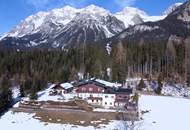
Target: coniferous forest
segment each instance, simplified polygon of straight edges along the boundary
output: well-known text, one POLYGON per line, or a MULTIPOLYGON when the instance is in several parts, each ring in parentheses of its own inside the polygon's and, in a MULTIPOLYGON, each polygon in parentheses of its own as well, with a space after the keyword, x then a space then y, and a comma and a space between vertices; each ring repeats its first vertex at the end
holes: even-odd
POLYGON ((112 46, 111 54, 109 54, 104 47, 93 44, 88 45, 70 49, 66 50, 55 50, 49 51, 41 50, 37 50, 22 52, 16 52, 0 51, 0 67, 1 87, 1 92, 6 96, 5 100, 10 100, 8 95, 10 94, 9 89, 10 84, 15 83, 19 84, 22 91, 22 96, 29 94, 32 99, 36 99, 36 92, 44 88, 48 82, 54 82, 54 83, 71 81, 79 79, 78 73, 83 74, 85 78, 89 78, 93 77, 100 78, 110 81, 115 81, 123 83, 127 77, 138 76, 145 77, 149 79, 154 78, 160 77, 165 81, 185 83, 189 84, 190 78, 190 71, 188 67, 190 63, 189 59, 190 55, 190 47, 188 43, 175 44, 170 42, 166 43, 168 44, 162 43, 130 44, 125 44, 119 43, 112 46), (108 74, 107 68, 111 70, 108 74))

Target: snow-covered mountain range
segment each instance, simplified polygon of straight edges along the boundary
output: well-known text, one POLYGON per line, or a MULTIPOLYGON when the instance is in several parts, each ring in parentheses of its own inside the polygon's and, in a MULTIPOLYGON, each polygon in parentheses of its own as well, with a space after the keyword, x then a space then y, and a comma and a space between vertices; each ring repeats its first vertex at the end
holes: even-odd
POLYGON ((169 39, 176 39, 178 42, 180 39, 184 39, 190 36, 190 1, 188 1, 183 4, 179 3, 173 5, 164 13, 166 16, 163 20, 152 22, 145 22, 128 28, 115 37, 111 39, 112 44, 113 43, 117 43, 119 42, 128 43, 130 42, 135 43, 145 43, 149 42, 154 43, 167 43, 169 39))
POLYGON ((181 4, 178 3, 173 5, 163 13, 165 15, 159 16, 151 16, 147 15, 144 11, 132 7, 128 7, 124 8, 121 12, 114 13, 114 14, 104 8, 93 5, 88 6, 84 8, 78 9, 68 6, 62 7, 64 8, 50 10, 49 12, 39 12, 36 14, 29 16, 11 31, 6 34, 0 39, 0 43, 2 46, 22 49, 23 48, 34 48, 38 47, 49 48, 64 48, 68 46, 74 46, 85 43, 91 43, 102 40, 106 38, 109 38, 121 32, 127 28, 131 26, 143 23, 149 21, 158 21, 163 19, 169 14, 176 8, 181 4))
POLYGON ((116 17, 123 22, 124 22, 126 28, 130 26, 138 24, 149 21, 153 21, 152 22, 164 19, 167 15, 157 16, 151 16, 147 15, 147 13, 137 8, 131 7, 127 7, 123 9, 124 10, 113 15, 116 17))
MULTIPOLYGON (((143 11, 137 8, 129 7, 124 8, 121 12, 118 12, 114 14, 111 13, 107 10, 103 8, 94 5, 90 5, 85 8, 79 9, 78 9, 68 6, 58 9, 54 9, 48 12, 39 12, 26 18, 23 22, 6 35, 9 37, 23 37, 24 35, 33 34, 39 31, 45 31, 43 27, 49 23, 54 24, 56 27, 68 25, 72 21, 85 20, 96 20, 96 22, 102 21, 104 19, 108 16, 110 16, 114 17, 114 16, 122 22, 124 23, 126 29, 129 25, 133 25, 148 21, 157 21, 162 19, 167 15, 159 16, 149 16, 143 11)), ((107 32, 105 31, 105 34, 109 37, 113 35, 106 27, 107 32)), ((171 10, 172 8, 173 10, 173 6, 168 8, 171 10)), ((52 26, 48 26, 51 31, 52 26)), ((120 29, 117 31, 121 31, 120 29)))

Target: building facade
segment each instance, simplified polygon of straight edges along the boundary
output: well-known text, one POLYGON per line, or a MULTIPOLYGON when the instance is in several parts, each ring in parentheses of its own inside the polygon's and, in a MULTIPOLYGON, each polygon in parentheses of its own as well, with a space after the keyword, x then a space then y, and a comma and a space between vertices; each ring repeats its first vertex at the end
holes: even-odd
POLYGON ((75 97, 85 100, 90 104, 95 106, 107 108, 116 108, 114 107, 122 108, 126 106, 126 104, 128 104, 130 97, 131 93, 132 95, 132 90, 131 88, 113 87, 107 86, 104 84, 99 83, 96 81, 90 80, 88 81, 84 81, 79 83, 72 88, 72 92, 70 89, 72 87, 69 87, 69 90, 62 86, 60 85, 56 85, 53 89, 59 94, 63 94, 63 96, 69 93, 75 95, 75 97))

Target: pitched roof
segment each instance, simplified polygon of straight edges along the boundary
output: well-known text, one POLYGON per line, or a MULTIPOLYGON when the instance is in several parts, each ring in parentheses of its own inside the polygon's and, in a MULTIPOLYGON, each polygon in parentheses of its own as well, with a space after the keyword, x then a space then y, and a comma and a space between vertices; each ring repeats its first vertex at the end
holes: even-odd
POLYGON ((73 87, 73 85, 69 83, 61 83, 63 84, 58 84, 52 87, 54 89, 65 89, 65 90, 69 89, 73 87))
POLYGON ((112 87, 121 87, 122 85, 123 84, 109 82, 104 80, 98 79, 94 79, 94 81, 98 82, 105 85, 105 86, 112 87))
POLYGON ((65 89, 68 89, 73 88, 73 85, 70 83, 63 83, 59 85, 65 89))
POLYGON ((108 88, 108 86, 105 86, 105 85, 94 80, 82 80, 84 81, 80 81, 76 86, 77 87, 79 87, 83 85, 89 84, 93 84, 99 86, 103 88, 108 88))

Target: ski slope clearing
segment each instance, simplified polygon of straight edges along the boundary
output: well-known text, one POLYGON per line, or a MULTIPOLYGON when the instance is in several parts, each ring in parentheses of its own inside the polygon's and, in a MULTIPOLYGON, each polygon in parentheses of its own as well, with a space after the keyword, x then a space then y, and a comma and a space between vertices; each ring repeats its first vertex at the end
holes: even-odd
POLYGON ((137 123, 135 123, 136 125, 136 129, 145 130, 190 130, 189 117, 190 119, 190 100, 181 98, 164 97, 156 96, 148 96, 142 95, 140 98, 139 105, 141 112, 142 110, 144 111, 148 110, 149 112, 142 115, 143 120, 137 123))

